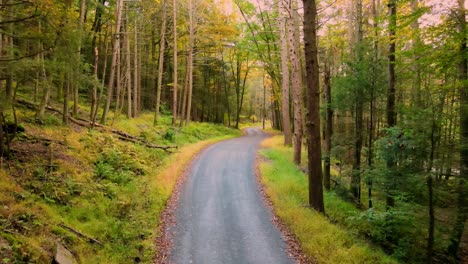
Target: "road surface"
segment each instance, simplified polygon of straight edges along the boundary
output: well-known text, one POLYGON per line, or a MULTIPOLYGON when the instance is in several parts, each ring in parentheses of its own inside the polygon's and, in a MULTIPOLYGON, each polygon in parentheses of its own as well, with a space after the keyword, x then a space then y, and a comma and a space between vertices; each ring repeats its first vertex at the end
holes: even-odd
POLYGON ((173 241, 173 247, 170 253, 169 259, 171 263, 182 264, 192 263, 197 264, 246 264, 250 263, 269 264, 290 264, 295 262, 286 252, 286 246, 277 227, 272 223, 270 210, 266 208, 258 191, 254 171, 255 158, 258 145, 266 136, 259 128, 248 128, 246 136, 221 142, 211 146, 201 153, 192 166, 186 181, 181 187, 180 196, 175 209, 175 216, 176 224, 168 229, 173 241))

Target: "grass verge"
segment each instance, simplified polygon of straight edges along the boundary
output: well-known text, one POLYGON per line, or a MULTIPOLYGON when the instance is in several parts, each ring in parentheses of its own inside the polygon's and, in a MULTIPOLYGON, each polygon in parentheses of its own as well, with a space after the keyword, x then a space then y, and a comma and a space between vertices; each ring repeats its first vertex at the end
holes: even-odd
POLYGON ((8 161, 2 160, 0 171, 0 254, 0 263, 51 263, 56 240, 64 245, 83 263, 152 263, 155 252, 154 241, 159 223, 160 212, 164 209, 179 174, 195 154, 208 144, 225 138, 238 136, 240 131, 226 128, 220 125, 193 122, 188 126, 181 128, 173 128, 169 124, 170 117, 163 116, 158 126, 152 127, 151 113, 143 113, 140 117, 129 120, 116 120, 115 127, 158 145, 176 145, 180 148, 175 153, 170 154, 158 149, 151 149, 141 145, 122 141, 113 135, 74 126, 61 126, 58 116, 48 115, 46 123, 40 124, 34 123, 31 112, 25 110, 18 113, 19 118, 26 128, 26 132, 13 141, 14 158, 8 161), (104 245, 93 244, 62 226, 67 226, 101 242, 104 245))
MULTIPOLYGON (((268 160, 260 163, 260 169, 265 190, 272 202, 276 215, 280 217, 292 232, 296 235, 301 246, 305 253, 310 259, 314 259, 319 263, 397 263, 397 261, 384 254, 382 250, 372 246, 357 236, 356 232, 350 231, 338 225, 333 224, 324 216, 306 207, 307 203, 307 177, 292 163, 292 149, 282 146, 282 136, 277 136, 266 139, 261 145, 265 148, 259 153, 268 160)), ((352 216, 354 208, 331 193, 325 193, 325 209, 332 218, 347 218, 348 211, 352 216)))

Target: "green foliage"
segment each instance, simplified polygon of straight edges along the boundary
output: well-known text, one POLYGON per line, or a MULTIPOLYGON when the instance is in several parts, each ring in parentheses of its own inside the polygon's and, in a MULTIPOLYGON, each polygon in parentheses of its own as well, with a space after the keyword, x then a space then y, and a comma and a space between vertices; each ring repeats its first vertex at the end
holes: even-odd
POLYGON ((138 176, 144 174, 144 169, 130 156, 120 152, 112 149, 105 152, 101 154, 101 156, 95 164, 95 176, 97 180, 107 180, 113 183, 121 185, 121 184, 125 184, 131 181, 132 177, 138 176))
POLYGON ((60 118, 55 115, 51 114, 46 114, 41 120, 37 120, 39 123, 48 126, 61 126, 62 124, 62 122, 60 118))
POLYGON ((172 128, 168 128, 164 134, 163 135, 163 139, 168 141, 173 142, 175 138, 175 130, 172 128))
POLYGON ((370 232, 373 227, 366 222, 359 222, 351 218, 359 216, 360 212, 353 204, 342 200, 334 193, 325 192, 325 207, 329 219, 304 206, 307 202, 307 178, 294 164, 291 159, 292 149, 276 145, 260 152, 269 160, 261 165, 262 181, 265 184, 268 196, 272 199, 276 214, 284 221, 299 240, 306 254, 320 263, 377 263, 397 263, 394 259, 387 256, 380 250, 366 243, 362 231, 366 230, 370 232))

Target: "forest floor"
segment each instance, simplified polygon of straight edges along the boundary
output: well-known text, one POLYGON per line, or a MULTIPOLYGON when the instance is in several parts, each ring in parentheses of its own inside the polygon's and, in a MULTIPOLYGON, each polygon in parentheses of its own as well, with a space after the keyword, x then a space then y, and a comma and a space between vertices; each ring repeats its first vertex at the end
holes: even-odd
POLYGON ((17 111, 18 122, 26 131, 17 135, 11 144, 11 158, 0 160, 0 263, 51 263, 59 244, 70 251, 76 260, 81 263, 153 263, 155 253, 154 241, 158 233, 159 219, 182 168, 201 149, 214 142, 239 135, 239 131, 219 125, 200 123, 193 123, 182 128, 172 128, 170 115, 162 115, 159 126, 152 126, 153 113, 143 113, 135 119, 116 118, 111 128, 143 140, 138 143, 122 140, 121 136, 102 129, 89 129, 71 122, 68 126, 61 125, 61 115, 48 111, 42 122, 37 122, 32 111, 21 107, 17 111), (174 146, 179 148, 166 151, 147 145, 174 146))

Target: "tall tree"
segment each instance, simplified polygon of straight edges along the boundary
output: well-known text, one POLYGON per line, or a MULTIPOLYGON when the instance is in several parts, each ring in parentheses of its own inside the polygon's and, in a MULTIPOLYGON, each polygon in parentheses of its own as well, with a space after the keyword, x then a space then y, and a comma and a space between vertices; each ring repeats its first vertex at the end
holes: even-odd
POLYGON ((331 103, 332 103, 331 83, 330 79, 331 77, 330 68, 330 64, 326 58, 324 69, 324 94, 326 102, 325 101, 326 106, 325 121, 325 146, 324 169, 324 185, 325 189, 330 190, 331 172, 330 173, 331 165, 331 159, 330 155, 331 155, 332 144, 333 122, 333 111, 331 103))
MULTIPOLYGON (((363 132, 363 106, 364 106, 362 83, 355 83, 359 87, 354 87, 355 95, 354 93, 355 105, 355 119, 354 142, 354 152, 353 169, 351 179, 351 192, 353 196, 357 203, 360 203, 361 191, 361 156, 363 132)), ((363 45, 362 12, 362 0, 355 0, 356 7, 356 42, 355 57, 357 65, 363 63, 362 54, 363 45)), ((358 75, 362 74, 362 72, 355 72, 354 74, 358 75)))
POLYGON ((289 50, 289 57, 291 68, 292 92, 293 96, 294 126, 294 155, 293 159, 295 163, 299 165, 301 162, 301 158, 303 130, 302 102, 303 98, 302 88, 302 67, 300 59, 301 55, 300 51, 299 20, 300 16, 297 12, 297 4, 296 0, 288 0, 287 11, 288 17, 287 22, 287 26, 289 50))
POLYGON ((320 212, 325 212, 323 197, 321 157, 320 122, 319 104, 320 100, 319 75, 317 49, 317 10, 315 0, 303 0, 304 8, 304 41, 306 72, 306 118, 307 140, 308 166, 309 192, 309 205, 313 208, 320 212))
MULTIPOLYGON (((131 118, 132 116, 132 86, 131 61, 130 28, 129 23, 130 25, 129 16, 129 3, 128 3, 124 6, 126 6, 125 11, 125 19, 124 28, 125 32, 124 34, 125 54, 125 83, 127 95, 127 118, 131 118)), ((136 65, 133 66, 136 67, 136 65)))
POLYGON ((193 1, 195 0, 189 0, 189 46, 188 51, 187 72, 188 82, 187 99, 186 120, 185 122, 187 126, 190 123, 192 107, 192 101, 193 81, 193 77, 194 55, 195 33, 195 25, 196 21, 195 17, 195 7, 193 1))
POLYGON ((165 44, 166 38, 165 40, 166 22, 166 2, 165 0, 162 4, 162 18, 161 31, 159 55, 158 76, 157 84, 156 97, 155 112, 154 121, 154 125, 157 125, 158 121, 159 114, 160 108, 160 104, 161 92, 163 75, 164 63, 165 44))
POLYGON ((173 0, 173 114, 172 125, 174 126, 176 125, 177 115, 177 99, 178 79, 178 56, 177 51, 178 53, 177 44, 178 46, 177 37, 177 0, 173 0))
POLYGON ((466 221, 468 214, 468 63, 467 28, 466 19, 465 0, 458 0, 458 8, 457 17, 459 28, 460 39, 459 42, 459 60, 458 64, 459 76, 460 112, 460 171, 457 190, 458 194, 458 209, 456 221, 451 238, 451 242, 448 249, 450 255, 456 259, 458 252, 466 221))
POLYGON ((284 142, 285 145, 292 145, 292 143, 290 117, 290 79, 288 61, 288 39, 286 30, 288 17, 286 7, 288 4, 288 0, 282 0, 278 2, 278 9, 279 17, 278 22, 280 45, 281 67, 281 81, 282 92, 281 96, 282 100, 282 118, 283 122, 284 142))
MULTIPOLYGON (((389 10, 389 19, 388 30, 390 45, 389 43, 388 64, 388 70, 389 76, 387 94, 387 107, 386 111, 387 121, 387 125, 390 129, 396 125, 396 108, 395 110, 396 80, 395 68, 396 62, 396 38, 397 16, 397 0, 389 0, 388 6, 389 10)), ((395 188, 396 188, 395 184, 396 180, 392 172, 396 164, 392 158, 387 161, 387 166, 390 172, 387 178, 387 192, 386 203, 388 207, 394 207, 394 200, 393 193, 395 188)))
MULTIPOLYGON (((101 123, 105 123, 107 119, 108 114, 112 100, 113 92, 115 81, 118 63, 118 59, 120 51, 120 33, 122 13, 123 4, 123 0, 117 0, 116 19, 116 23, 114 35, 112 54, 111 69, 110 73, 106 100, 103 112, 101 119, 101 123)), ((116 76, 119 78, 119 75, 116 76)))

